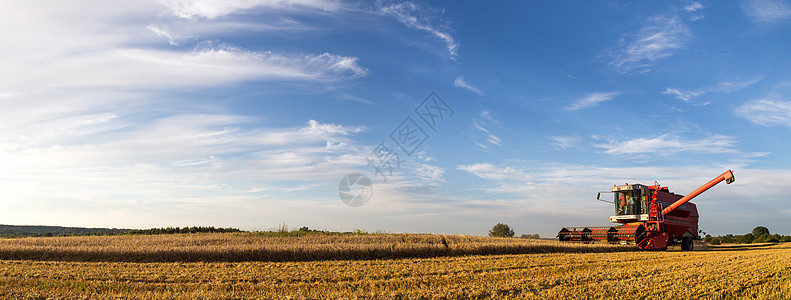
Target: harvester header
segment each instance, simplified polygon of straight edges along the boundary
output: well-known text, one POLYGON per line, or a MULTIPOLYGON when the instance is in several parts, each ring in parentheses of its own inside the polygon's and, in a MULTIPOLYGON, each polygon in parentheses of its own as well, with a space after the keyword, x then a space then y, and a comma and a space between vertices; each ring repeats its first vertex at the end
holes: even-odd
POLYGON ((565 227, 560 230, 558 237, 560 241, 577 241, 586 242, 603 241, 611 243, 636 244, 639 248, 649 250, 664 250, 670 245, 680 243, 682 250, 693 250, 693 240, 700 240, 698 225, 699 216, 695 205, 689 201, 721 182, 732 183, 735 179, 732 171, 728 170, 692 192, 685 196, 680 195, 670 192, 668 188, 661 186, 657 183, 650 186, 639 184, 614 185, 610 190, 614 195, 615 215, 610 217, 611 222, 623 224, 618 226, 576 227, 565 227))

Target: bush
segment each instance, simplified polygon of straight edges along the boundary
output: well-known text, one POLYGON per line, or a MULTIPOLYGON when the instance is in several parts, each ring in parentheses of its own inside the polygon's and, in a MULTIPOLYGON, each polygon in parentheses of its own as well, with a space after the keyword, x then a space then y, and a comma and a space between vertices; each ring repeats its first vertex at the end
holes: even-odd
POLYGON ((779 241, 782 242, 791 242, 791 236, 782 236, 779 241))
POLYGON ((514 237, 515 233, 508 225, 500 223, 497 223, 489 232, 489 236, 492 237, 514 237))
POLYGON ((540 239, 540 235, 538 234, 523 234, 519 237, 521 238, 526 239, 540 239))

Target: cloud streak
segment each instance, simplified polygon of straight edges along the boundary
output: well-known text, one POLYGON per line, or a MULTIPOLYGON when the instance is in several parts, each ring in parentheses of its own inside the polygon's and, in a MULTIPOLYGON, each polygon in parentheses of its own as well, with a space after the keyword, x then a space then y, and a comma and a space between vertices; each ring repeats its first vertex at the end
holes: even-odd
POLYGON ((765 24, 770 24, 788 21, 791 17, 791 6, 789 6, 787 2, 771 0, 748 0, 743 3, 742 8, 744 12, 753 22, 765 24))
POLYGON ((303 11, 307 10, 336 11, 340 9, 341 5, 340 1, 310 0, 247 0, 225 1, 195 0, 165 0, 161 2, 167 7, 171 14, 180 18, 192 20, 203 18, 211 20, 216 18, 257 9, 278 10, 296 10, 303 11))
POLYGON ((648 24, 642 28, 637 33, 624 35, 618 42, 615 50, 610 55, 611 59, 609 64, 621 73, 629 73, 633 72, 642 73, 648 72, 653 69, 657 61, 675 54, 692 36, 688 27, 681 22, 677 17, 656 16, 648 20, 648 24))
POLYGON ((197 47, 194 51, 186 52, 145 49, 124 49, 102 50, 60 60, 47 65, 38 65, 8 77, 5 83, 20 88, 31 89, 35 88, 112 87, 126 89, 145 89, 216 86, 230 83, 255 80, 291 80, 298 81, 331 82, 365 76, 368 70, 359 65, 357 58, 330 54, 284 55, 267 52, 254 52, 227 45, 214 45, 209 43, 197 47))
POLYGON ((714 135, 700 139, 690 140, 677 136, 669 134, 665 134, 657 137, 649 138, 638 138, 622 141, 616 141, 612 140, 608 143, 604 144, 596 144, 595 146, 599 148, 606 149, 604 153, 614 155, 640 155, 644 154, 671 155, 681 153, 735 153, 739 152, 735 148, 737 144, 733 137, 721 135, 714 135))
POLYGON ((494 117, 490 111, 482 111, 479 116, 472 119, 471 125, 474 130, 472 134, 472 142, 479 147, 483 149, 487 149, 491 146, 502 146, 502 139, 491 132, 491 130, 486 127, 490 123, 500 123, 494 117))
POLYGON ((613 100, 617 96, 621 93, 616 91, 617 92, 592 93, 585 97, 578 100, 565 108, 568 110, 577 110, 584 109, 596 106, 604 102, 613 100))
POLYGON ((768 127, 776 125, 785 126, 791 128, 791 102, 787 101, 764 99, 760 99, 750 101, 738 107, 735 111, 737 115, 759 125, 768 127))
POLYGON ((756 78, 728 81, 722 81, 713 86, 709 86, 694 90, 684 90, 676 88, 667 87, 662 93, 662 94, 675 96, 676 98, 685 102, 689 102, 699 97, 709 93, 731 93, 750 87, 764 79, 761 77, 754 77, 756 78))
POLYGON ((471 85, 464 80, 463 77, 459 77, 455 79, 454 84, 455 87, 463 88, 471 91, 479 95, 480 96, 484 96, 483 92, 477 88, 471 85))
POLYGON ((399 22, 407 27, 427 32, 444 43, 451 59, 455 60, 458 55, 459 46, 451 34, 449 29, 441 20, 441 16, 435 11, 427 7, 412 2, 388 3, 381 1, 377 1, 377 13, 392 17, 399 22))

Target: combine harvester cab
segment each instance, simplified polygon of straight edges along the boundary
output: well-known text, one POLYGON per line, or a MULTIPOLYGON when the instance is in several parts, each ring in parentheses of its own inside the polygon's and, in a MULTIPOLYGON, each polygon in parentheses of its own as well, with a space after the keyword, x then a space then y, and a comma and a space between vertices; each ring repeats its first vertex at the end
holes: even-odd
POLYGON ((728 185, 735 180, 732 171, 728 170, 689 194, 685 196, 671 193, 668 188, 660 186, 655 183, 652 187, 640 184, 629 184, 611 187, 611 191, 614 195, 615 215, 610 217, 610 222, 623 224, 616 226, 578 227, 563 227, 558 234, 558 240, 563 241, 586 242, 595 242, 599 241, 617 244, 633 244, 644 250, 665 250, 667 246, 680 243, 682 250, 688 251, 693 250, 693 240, 700 240, 698 225, 699 215, 695 204, 688 201, 724 180, 728 185))

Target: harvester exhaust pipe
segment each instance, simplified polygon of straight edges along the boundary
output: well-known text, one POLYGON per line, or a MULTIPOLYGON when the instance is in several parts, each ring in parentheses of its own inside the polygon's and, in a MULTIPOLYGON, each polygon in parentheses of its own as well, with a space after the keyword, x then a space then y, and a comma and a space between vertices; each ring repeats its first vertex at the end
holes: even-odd
POLYGON ((731 170, 728 170, 722 174, 700 187, 694 191, 688 194, 662 210, 661 214, 665 215, 702 193, 721 182, 722 181, 726 181, 727 184, 734 182, 735 178, 731 170))

